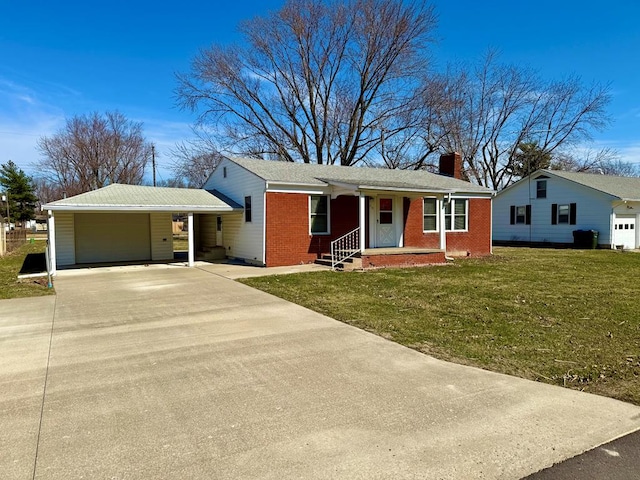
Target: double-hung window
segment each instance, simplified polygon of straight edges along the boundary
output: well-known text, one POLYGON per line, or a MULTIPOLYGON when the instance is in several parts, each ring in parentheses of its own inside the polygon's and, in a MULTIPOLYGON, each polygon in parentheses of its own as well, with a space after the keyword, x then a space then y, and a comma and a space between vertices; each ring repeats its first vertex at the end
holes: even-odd
POLYGON ((329 207, 330 204, 329 197, 325 195, 311 195, 310 197, 309 222, 311 234, 330 234, 329 226, 330 224, 329 207))
POLYGON ((571 203, 569 204, 551 204, 551 225, 564 224, 575 225, 577 218, 577 203, 571 203))
POLYGON ((448 231, 463 231, 468 229, 468 201, 465 199, 451 199, 450 201, 445 203, 445 229, 448 231))
POLYGON ((531 205, 526 205, 518 206, 512 205, 510 208, 510 225, 522 224, 531 225, 531 205))
POLYGON ((547 181, 545 180, 538 180, 536 183, 536 198, 541 199, 543 199, 547 197, 547 181))
MULTIPOLYGON (((444 202, 444 207, 445 231, 466 231, 468 228, 468 199, 452 199, 444 202)), ((432 232, 439 231, 439 210, 442 206, 441 200, 434 198, 427 197, 423 199, 423 232, 432 232)))
POLYGON ((432 232, 438 230, 438 202, 436 198, 423 198, 423 232, 432 232))

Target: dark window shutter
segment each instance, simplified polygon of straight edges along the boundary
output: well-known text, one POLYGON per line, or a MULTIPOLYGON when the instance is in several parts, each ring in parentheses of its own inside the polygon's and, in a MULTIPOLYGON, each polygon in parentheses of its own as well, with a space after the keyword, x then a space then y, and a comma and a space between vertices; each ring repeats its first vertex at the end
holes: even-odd
POLYGON ((510 224, 513 225, 515 224, 516 218, 516 206, 512 205, 510 208, 510 224))
POLYGON ((526 225, 531 225, 531 205, 526 205, 526 209, 525 220, 526 225))
POLYGON ((558 205, 554 203, 554 204, 551 205, 551 223, 552 225, 556 225, 557 223, 557 215, 558 205))
POLYGON ((577 207, 576 203, 571 203, 570 206, 570 223, 571 225, 575 225, 576 223, 576 213, 577 207))

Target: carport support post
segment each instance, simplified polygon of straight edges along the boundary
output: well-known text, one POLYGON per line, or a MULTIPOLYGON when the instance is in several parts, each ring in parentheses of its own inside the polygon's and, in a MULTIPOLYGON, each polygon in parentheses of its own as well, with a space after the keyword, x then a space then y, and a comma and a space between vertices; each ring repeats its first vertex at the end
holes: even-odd
POLYGON ((48 266, 50 275, 55 275, 57 266, 56 261, 56 253, 55 230, 55 219, 53 214, 51 210, 47 210, 47 232, 48 240, 49 260, 50 264, 48 266))
POLYGON ((193 268, 194 264, 194 224, 193 226, 194 218, 193 213, 189 211, 188 216, 188 266, 193 268))

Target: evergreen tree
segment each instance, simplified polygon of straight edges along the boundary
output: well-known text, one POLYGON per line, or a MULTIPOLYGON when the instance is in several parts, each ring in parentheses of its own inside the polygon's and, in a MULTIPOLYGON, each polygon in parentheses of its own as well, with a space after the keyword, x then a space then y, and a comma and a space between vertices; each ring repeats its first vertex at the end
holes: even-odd
MULTIPOLYGON (((6 219, 9 224, 11 219, 19 221, 31 220, 34 216, 37 200, 35 193, 35 187, 31 178, 12 161, 0 166, 0 185, 9 202, 9 211, 10 219, 6 219)), ((3 205, 3 216, 6 215, 6 205, 3 205)))

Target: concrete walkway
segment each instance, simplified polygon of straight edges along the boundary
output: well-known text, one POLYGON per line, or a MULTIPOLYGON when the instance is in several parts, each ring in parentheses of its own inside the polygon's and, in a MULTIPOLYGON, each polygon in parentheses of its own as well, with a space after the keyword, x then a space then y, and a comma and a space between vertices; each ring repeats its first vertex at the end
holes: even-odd
POLYGON ((621 402, 439 361, 204 270, 169 266, 131 268, 63 271, 56 280, 57 297, 0 301, 0 471, 3 479, 116 479, 360 478, 364 479, 463 478, 517 479, 640 428, 640 408, 621 402))

